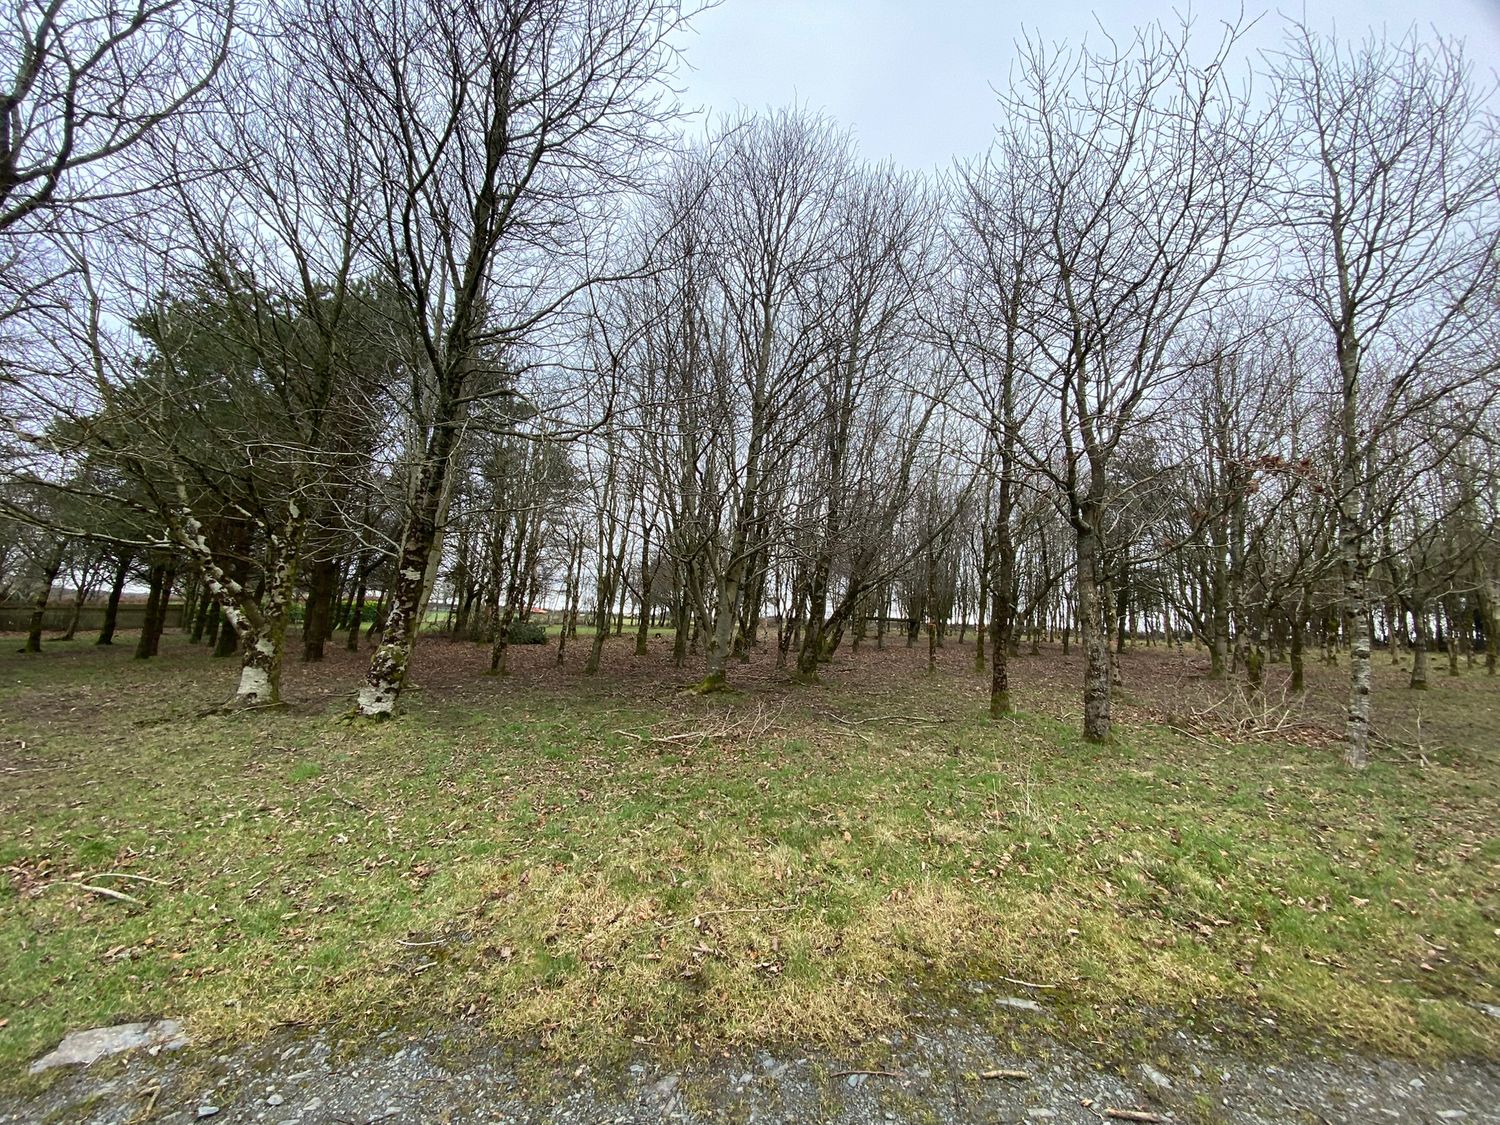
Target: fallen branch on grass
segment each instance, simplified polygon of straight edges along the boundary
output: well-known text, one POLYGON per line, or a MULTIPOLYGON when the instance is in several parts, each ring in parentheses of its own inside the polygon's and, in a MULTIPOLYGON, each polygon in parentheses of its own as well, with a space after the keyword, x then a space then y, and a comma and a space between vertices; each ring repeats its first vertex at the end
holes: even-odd
POLYGON ((686 732, 674 735, 658 736, 645 736, 622 729, 611 732, 614 734, 624 736, 646 745, 674 745, 686 741, 692 741, 700 743, 714 736, 710 732, 702 731, 686 732))
POLYGON ((645 745, 674 746, 685 743, 701 744, 715 740, 737 740, 751 743, 761 738, 775 725, 784 712, 784 708, 773 711, 758 703, 751 712, 738 715, 732 708, 726 711, 717 724, 699 729, 658 734, 637 732, 623 729, 615 729, 610 733, 629 738, 645 745))
POLYGON ((1109 1119, 1140 1123, 1147 1125, 1159 1125, 1166 1122, 1167 1118, 1154 1113, 1143 1111, 1112 1108, 1105 1108, 1104 1117, 1109 1119))
POLYGON ((988 1080, 992 1079, 1029 1080, 1030 1076, 1028 1072, 1011 1069, 994 1069, 980 1072, 979 1077, 988 1080))
POLYGON ((116 878, 161 885, 170 885, 167 881, 145 876, 119 872, 104 872, 84 877, 90 882, 100 879, 111 878, 116 878))
POLYGON ((1035 989, 1052 990, 1061 987, 1061 985, 1037 983, 1001 975, 999 979, 1018 986, 1035 989))
POLYGON ((367 812, 369 808, 362 804, 345 795, 336 788, 331 788, 332 794, 338 799, 356 811, 367 812))
POLYGON ((878 722, 893 721, 905 721, 930 724, 940 724, 950 721, 947 717, 906 714, 899 714, 880 715, 859 719, 846 718, 830 711, 824 711, 825 716, 839 723, 852 726, 878 722))
POLYGON ((143 901, 131 895, 105 887, 83 882, 68 880, 61 880, 47 885, 39 889, 45 890, 55 886, 73 886, 94 894, 142 907, 146 905, 143 901))

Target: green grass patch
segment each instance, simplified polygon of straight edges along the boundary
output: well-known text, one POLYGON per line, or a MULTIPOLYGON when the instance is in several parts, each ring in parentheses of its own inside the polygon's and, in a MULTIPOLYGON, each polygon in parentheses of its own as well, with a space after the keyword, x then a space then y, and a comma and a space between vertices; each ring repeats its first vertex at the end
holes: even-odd
POLYGON ((42 660, 0 657, 0 1020, 0 1073, 14 1073, 69 1029, 165 1014, 184 1018, 197 1037, 247 1037, 281 1024, 418 1025, 482 1013, 498 1034, 593 1058, 647 1043, 666 1049, 787 1041, 829 1043, 899 1025, 931 997, 966 996, 997 1023, 1035 1018, 993 1005, 995 992, 1043 998, 1051 1032, 1095 1039, 1139 1033, 1146 1012, 1304 1032, 1354 1047, 1411 1055, 1498 1054, 1494 1022, 1471 1005, 1496 1001, 1500 798, 1493 746, 1345 772, 1335 750, 1220 743, 1149 726, 1124 727, 1115 746, 1091 747, 1058 718, 1032 714, 988 722, 966 676, 941 674, 881 693, 879 705, 839 683, 784 687, 773 720, 740 697, 656 693, 653 702, 626 701, 562 676, 552 688, 511 684, 487 697, 418 692, 400 722, 356 729, 338 722, 341 707, 205 716, 229 669, 177 644, 154 664, 91 648, 42 660), (138 905, 86 890, 116 889, 138 905))

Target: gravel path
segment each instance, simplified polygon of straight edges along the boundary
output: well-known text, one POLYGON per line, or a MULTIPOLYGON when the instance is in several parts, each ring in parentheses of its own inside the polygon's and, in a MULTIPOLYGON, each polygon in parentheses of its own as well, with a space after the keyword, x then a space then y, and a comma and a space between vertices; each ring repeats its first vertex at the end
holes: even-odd
POLYGON ((261 1044, 218 1054, 202 1047, 153 1057, 143 1051, 67 1072, 43 1092, 23 1099, 0 1097, 0 1122, 261 1122, 304 1125, 327 1123, 497 1121, 551 1123, 658 1122, 1006 1123, 1068 1125, 1133 1119, 1209 1123, 1368 1123, 1488 1125, 1500 1122, 1500 1065, 1464 1061, 1438 1066, 1359 1058, 1254 1064, 1183 1032, 1157 1046, 1152 1063, 1100 1065, 1076 1050, 1042 1040, 1025 1058, 1007 1054, 979 1027, 950 1019, 928 1021, 922 1032, 869 1043, 859 1062, 826 1053, 757 1052, 703 1060, 672 1071, 645 1059, 605 1071, 546 1063, 486 1042, 478 1030, 459 1025, 442 1038, 391 1032, 351 1048, 329 1032, 275 1036, 261 1044))

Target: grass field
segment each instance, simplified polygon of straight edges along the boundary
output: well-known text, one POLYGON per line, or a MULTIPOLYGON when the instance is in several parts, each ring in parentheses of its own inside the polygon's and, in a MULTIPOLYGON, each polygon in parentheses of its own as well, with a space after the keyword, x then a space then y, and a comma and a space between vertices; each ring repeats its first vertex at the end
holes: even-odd
POLYGON ((582 645, 559 670, 551 646, 514 648, 511 678, 485 678, 482 649, 432 640, 419 649, 407 714, 393 725, 354 728, 341 720, 361 659, 338 649, 323 666, 288 665, 288 709, 227 717, 211 711, 229 692, 234 668, 171 636, 156 662, 78 642, 25 658, 5 643, 0 666, 0 1081, 73 1028, 155 1015, 181 1016, 198 1038, 246 1038, 282 1024, 429 1025, 466 1013, 506 1036, 579 1057, 777 1042, 835 1043, 897 1026, 917 1007, 963 1004, 1003 1032, 1047 1034, 1130 1050, 1177 1021, 1282 1046, 1309 1037, 1399 1055, 1500 1057, 1500 1024, 1472 1005, 1500 1002, 1500 684, 1475 667, 1415 698, 1383 658, 1376 711, 1384 738, 1366 774, 1345 772, 1334 743, 1341 670, 1315 667, 1308 701, 1244 701, 1202 678, 1203 654, 1147 647, 1126 653, 1117 745, 1085 746, 1073 720, 1079 666, 1054 651, 1015 662, 1022 715, 990 723, 969 649, 950 645, 937 675, 924 676, 922 649, 842 655, 815 686, 793 686, 765 658, 737 669, 739 689, 707 698, 683 691, 694 670, 673 670, 664 637, 644 659, 612 640, 601 676, 581 677, 582 645), (1044 1015, 994 1005, 995 992, 1044 1000, 1044 1015))

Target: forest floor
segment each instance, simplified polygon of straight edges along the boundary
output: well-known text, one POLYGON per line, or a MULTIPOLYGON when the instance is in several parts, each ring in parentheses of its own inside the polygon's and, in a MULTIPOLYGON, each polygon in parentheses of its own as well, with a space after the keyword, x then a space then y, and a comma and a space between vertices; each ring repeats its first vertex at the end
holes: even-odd
POLYGON ((367 1120, 386 1112, 372 1068, 393 1077, 396 1117, 555 1115, 561 1120, 650 1120, 672 1111, 702 1119, 1098 1120, 1105 1109, 1144 1104, 1172 1120, 1362 1120, 1349 1106, 1397 1120, 1500 1120, 1500 679, 1434 661, 1431 691, 1406 690, 1404 669, 1377 653, 1375 764, 1359 775, 1342 768, 1338 741, 1346 668, 1310 664, 1307 697, 1290 697, 1277 664, 1261 698, 1206 678, 1206 654, 1156 644, 1125 652, 1114 745, 1090 747, 1077 736, 1079 660, 1052 647, 1012 662, 1018 716, 991 723, 970 647, 950 642, 930 676, 923 647, 841 653, 813 685, 795 685, 766 655, 732 669, 733 691, 700 697, 661 637, 644 658, 612 640, 599 676, 582 676, 583 645, 558 669, 552 646, 512 648, 510 677, 485 678, 482 648, 430 638, 419 646, 404 718, 375 728, 343 721, 364 660, 339 648, 323 665, 287 664, 286 709, 222 716, 236 668, 171 636, 155 662, 78 641, 27 658, 0 641, 0 1116, 77 1118, 96 1097, 103 1121, 193 1112, 210 1090, 224 1109, 318 1120, 367 1120), (163 1016, 181 1019, 195 1045, 178 1057, 99 1063, 82 1076, 24 1072, 70 1030, 163 1016), (416 1083, 459 1099, 403 1109, 416 1083), (364 1068, 358 1097, 335 1094, 336 1079, 364 1068), (1029 1079, 983 1078, 992 1069, 1026 1069, 1029 1079))

